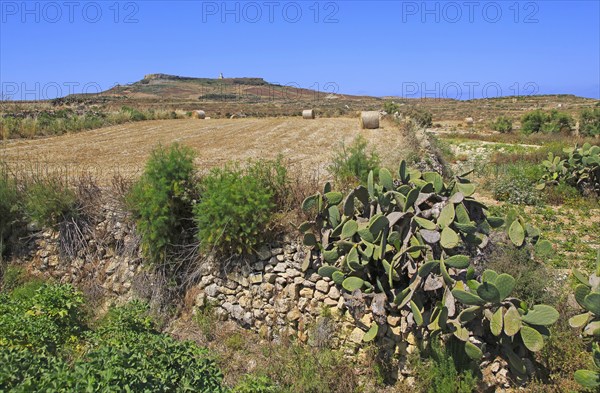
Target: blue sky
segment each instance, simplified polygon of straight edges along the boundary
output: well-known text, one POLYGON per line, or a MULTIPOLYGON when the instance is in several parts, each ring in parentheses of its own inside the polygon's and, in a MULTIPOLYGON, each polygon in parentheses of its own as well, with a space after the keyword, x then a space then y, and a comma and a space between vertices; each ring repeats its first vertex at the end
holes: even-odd
POLYGON ((277 83, 351 94, 382 95, 401 95, 411 97, 444 97, 465 99, 498 96, 561 93, 600 98, 600 1, 319 1, 113 1, 0 1, 0 79, 3 93, 17 99, 51 98, 70 92, 90 92, 136 81, 149 73, 166 73, 186 76, 217 77, 221 71, 227 77, 256 76, 277 83))

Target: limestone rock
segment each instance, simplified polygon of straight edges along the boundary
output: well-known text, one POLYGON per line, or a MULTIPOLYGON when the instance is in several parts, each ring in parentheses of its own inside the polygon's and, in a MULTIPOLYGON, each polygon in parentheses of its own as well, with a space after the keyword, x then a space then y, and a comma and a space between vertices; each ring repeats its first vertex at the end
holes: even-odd
POLYGON ((316 282, 316 287, 317 291, 319 291, 323 293, 327 293, 329 290, 329 284, 323 280, 320 280, 316 282))
POLYGON ((272 255, 270 250, 269 249, 265 244, 258 249, 257 254, 258 259, 264 261, 264 260, 268 260, 271 256, 272 255))

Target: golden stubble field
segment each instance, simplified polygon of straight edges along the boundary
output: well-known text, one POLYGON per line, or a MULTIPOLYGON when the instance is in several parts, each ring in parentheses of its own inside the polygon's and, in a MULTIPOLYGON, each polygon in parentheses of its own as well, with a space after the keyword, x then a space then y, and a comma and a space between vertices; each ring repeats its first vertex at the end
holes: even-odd
POLYGON ((393 167, 409 153, 412 145, 403 131, 395 123, 384 121, 381 128, 376 130, 361 130, 357 118, 321 118, 313 120, 304 120, 300 118, 246 118, 242 119, 216 119, 200 120, 196 119, 148 121, 131 123, 72 134, 33 140, 10 140, 2 142, 0 149, 0 159, 14 169, 50 172, 60 171, 74 173, 89 172, 101 180, 107 180, 117 171, 124 175, 135 175, 141 171, 153 148, 159 144, 167 145, 176 142, 193 148, 197 154, 196 164, 200 170, 223 165, 231 161, 243 161, 262 158, 273 159, 282 154, 289 163, 304 170, 317 171, 321 177, 326 175, 326 168, 334 151, 343 142, 348 146, 357 135, 362 134, 384 159, 384 163, 393 167))

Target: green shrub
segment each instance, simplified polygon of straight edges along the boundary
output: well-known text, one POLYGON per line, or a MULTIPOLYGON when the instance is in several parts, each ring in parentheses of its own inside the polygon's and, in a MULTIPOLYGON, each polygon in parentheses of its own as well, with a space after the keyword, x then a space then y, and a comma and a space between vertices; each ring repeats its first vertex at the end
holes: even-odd
POLYGON ((401 106, 400 104, 390 101, 386 101, 383 106, 383 110, 388 113, 392 115, 396 113, 414 120, 417 125, 421 127, 430 127, 433 125, 431 112, 424 109, 414 107, 406 106, 401 106))
POLYGON ((0 164, 0 261, 6 248, 6 243, 15 229, 15 226, 21 215, 20 210, 19 197, 15 183, 11 179, 0 164))
POLYGON ((3 139, 8 139, 21 134, 21 119, 13 117, 4 117, 0 116, 0 137, 3 139))
POLYGON ((377 171, 380 164, 379 156, 373 151, 367 153, 367 141, 362 135, 358 135, 348 148, 342 143, 339 149, 334 152, 331 163, 328 168, 329 172, 333 175, 337 183, 341 185, 361 183, 366 184, 368 174, 372 170, 377 171))
POLYGON ((496 200, 515 204, 534 205, 540 202, 539 192, 535 188, 535 183, 525 178, 513 177, 501 177, 495 182, 493 190, 493 195, 496 200))
POLYGON ((570 131, 573 121, 572 117, 565 113, 554 110, 547 112, 540 110, 535 110, 535 111, 527 113, 523 116, 521 122, 522 124, 521 129, 523 133, 528 134, 541 132, 548 133, 553 133, 565 131, 570 131))
POLYGON ((142 121, 147 119, 147 116, 143 113, 136 109, 127 106, 123 106, 120 111, 128 115, 131 121, 142 121))
POLYGON ((543 198, 545 202, 554 205, 561 205, 565 203, 574 202, 575 207, 580 202, 581 196, 578 190, 574 187, 565 183, 560 183, 553 187, 545 187, 543 194, 543 198))
POLYGON ((144 333, 153 331, 154 327, 154 323, 149 313, 148 305, 138 300, 134 300, 124 306, 118 307, 111 307, 106 315, 101 322, 99 327, 96 333, 109 335, 112 333, 117 333, 121 330, 124 330, 139 333, 144 333))
POLYGON ((411 108, 404 114, 414 120, 420 127, 431 127, 433 123, 432 122, 432 116, 431 112, 423 109, 415 108, 411 108))
POLYGON ((280 155, 276 160, 266 160, 262 159, 254 161, 250 161, 245 170, 248 175, 257 179, 263 186, 271 191, 273 195, 273 200, 277 210, 284 211, 291 208, 290 203, 290 181, 287 168, 283 163, 283 157, 280 155))
POLYGON ((512 131, 513 126, 512 124, 512 120, 507 117, 503 116, 499 116, 490 124, 490 128, 493 130, 503 133, 507 133, 512 131))
POLYGON ((506 273, 512 275, 516 281, 514 291, 515 296, 521 299, 531 306, 537 302, 541 302, 547 304, 553 304, 557 302, 554 295, 548 290, 551 285, 551 273, 545 265, 533 259, 527 249, 521 249, 508 245, 494 250, 487 260, 485 267, 496 271, 501 274, 506 273))
POLYGON ((79 334, 82 328, 79 311, 79 307, 83 302, 83 296, 70 285, 41 285, 32 295, 30 291, 13 293, 9 295, 0 295, 0 348, 7 346, 29 349, 42 354, 54 354, 71 336, 79 334), (28 297, 22 296, 28 293, 28 297))
POLYGON ((3 273, 1 279, 0 291, 5 292, 9 292, 25 283, 27 276, 27 272, 22 268, 18 266, 14 265, 9 265, 4 268, 3 273))
POLYGON ((183 244, 190 239, 191 230, 193 226, 193 201, 196 196, 194 185, 194 167, 193 163, 194 155, 192 150, 186 147, 175 144, 167 148, 160 146, 153 150, 140 180, 135 184, 127 197, 127 202, 136 219, 137 229, 142 239, 142 247, 146 257, 154 264, 160 265, 165 262, 174 245, 183 244))
POLYGON ((399 114, 401 106, 400 105, 392 101, 386 101, 383 106, 383 110, 387 113, 391 115, 395 114, 397 111, 399 114))
POLYGON ((204 336, 208 341, 213 341, 215 338, 215 331, 218 320, 217 316, 215 312, 215 304, 208 302, 201 308, 199 308, 194 316, 194 320, 197 324, 200 330, 204 336))
POLYGON ((581 112, 580 117, 580 126, 579 131, 580 135, 585 136, 596 136, 600 135, 600 108, 594 108, 592 109, 585 109, 581 112))
POLYGON ((274 200, 274 192, 258 177, 234 166, 221 169, 215 169, 201 181, 201 199, 195 207, 195 216, 198 229, 198 237, 204 250, 213 249, 224 253, 249 253, 266 239, 267 226, 271 219, 275 207, 274 200))
POLYGON ((343 357, 341 352, 328 349, 316 349, 293 342, 286 342, 276 345, 269 345, 264 347, 263 355, 269 360, 267 364, 257 367, 256 374, 267 376, 272 381, 276 382, 277 392, 295 393, 316 392, 351 392, 360 391, 353 364, 343 357))
POLYGON ((460 353, 453 351, 454 344, 453 339, 443 347, 435 340, 431 346, 429 356, 426 360, 416 359, 415 364, 415 368, 417 372, 417 378, 421 387, 421 391, 431 393, 468 393, 476 391, 478 381, 473 372, 466 367, 469 362, 467 359, 461 359, 457 362, 457 356, 461 357, 460 353))
POLYGON ((56 228, 58 224, 64 221, 76 218, 79 214, 76 193, 68 186, 67 181, 59 177, 51 175, 45 178, 39 178, 35 179, 26 187, 25 194, 24 210, 29 219, 42 226, 56 228))
POLYGON ((72 367, 64 370, 67 375, 57 379, 62 374, 49 373, 40 379, 40 387, 58 387, 64 391, 113 390, 140 392, 144 391, 153 392, 194 391, 192 392, 216 393, 225 391, 222 385, 222 376, 215 363, 210 357, 205 349, 198 347, 192 342, 179 342, 169 336, 153 332, 140 334, 124 330, 110 337, 99 337, 100 342, 72 367))

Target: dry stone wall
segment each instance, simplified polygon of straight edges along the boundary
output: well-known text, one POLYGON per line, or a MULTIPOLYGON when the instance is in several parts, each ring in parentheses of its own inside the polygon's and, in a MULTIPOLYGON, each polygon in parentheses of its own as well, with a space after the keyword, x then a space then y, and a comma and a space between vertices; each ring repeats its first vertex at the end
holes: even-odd
MULTIPOLYGON (((334 284, 330 279, 319 276, 314 269, 302 269, 303 262, 310 251, 293 239, 289 238, 278 244, 261 247, 252 260, 224 263, 206 257, 199 280, 188 292, 192 299, 194 312, 211 306, 218 318, 234 320, 243 327, 255 331, 264 339, 277 340, 284 336, 293 336, 303 343, 318 347, 339 348, 350 356, 365 349, 364 335, 374 320, 378 320, 377 310, 368 297, 357 299, 334 284)), ((48 275, 62 282, 69 282, 85 288, 99 298, 111 297, 118 302, 125 302, 140 296, 135 282, 144 277, 143 286, 152 285, 152 273, 144 265, 138 237, 126 214, 105 207, 102 221, 86 232, 85 241, 74 259, 61 256, 58 232, 48 230, 32 234, 35 238, 32 251, 27 260, 34 274, 48 275)), ((406 356, 418 350, 421 339, 412 332, 414 322, 411 314, 404 310, 396 313, 390 311, 375 340, 379 348, 399 359, 398 373, 392 377, 411 383, 414 379, 406 362, 406 356)), ((506 363, 499 358, 491 358, 484 363, 483 376, 489 387, 509 386, 506 363)))

